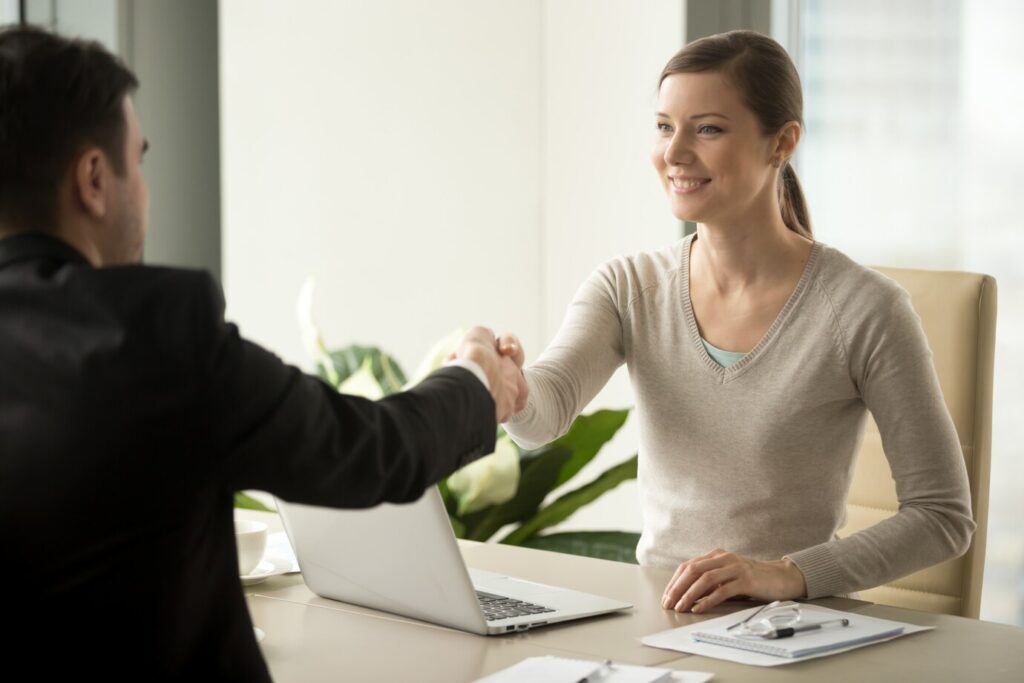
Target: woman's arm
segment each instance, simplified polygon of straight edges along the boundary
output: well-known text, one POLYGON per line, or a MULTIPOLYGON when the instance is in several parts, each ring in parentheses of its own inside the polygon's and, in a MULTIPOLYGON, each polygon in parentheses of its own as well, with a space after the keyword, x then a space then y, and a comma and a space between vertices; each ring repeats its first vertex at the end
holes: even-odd
POLYGON ((719 549, 681 564, 667 586, 662 605, 670 610, 703 612, 730 597, 745 595, 763 600, 822 597, 874 587, 965 553, 976 525, 972 519, 968 479, 959 441, 940 389, 925 335, 906 291, 900 290, 844 335, 852 376, 881 433, 884 448, 896 485, 900 509, 895 515, 857 533, 795 552, 778 561, 757 561, 719 549))
POLYGON ((965 553, 976 526, 972 517, 969 484, 959 439, 942 395, 928 344, 918 317, 906 292, 900 289, 886 312, 874 316, 849 343, 851 369, 864 401, 879 428, 884 450, 895 481, 899 507, 897 514, 851 536, 794 553, 789 556, 807 576, 808 598, 874 587, 965 553))
POLYGON ((569 307, 562 325, 552 342, 539 359, 524 370, 529 390, 529 400, 525 409, 503 425, 515 442, 525 448, 535 448, 550 442, 567 432, 573 421, 601 389, 625 359, 619 281, 610 264, 594 272, 579 289, 569 307))

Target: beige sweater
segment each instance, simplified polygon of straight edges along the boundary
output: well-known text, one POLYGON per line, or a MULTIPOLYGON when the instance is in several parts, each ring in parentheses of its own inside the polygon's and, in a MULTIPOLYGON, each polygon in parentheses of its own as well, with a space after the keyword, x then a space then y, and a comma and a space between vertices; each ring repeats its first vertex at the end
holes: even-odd
POLYGON ((525 370, 531 394, 528 407, 504 426, 520 446, 535 447, 561 436, 622 363, 626 362, 635 394, 639 434, 639 484, 644 527, 636 555, 642 564, 669 567, 718 547, 758 559, 791 558, 803 572, 811 598, 873 587, 966 552, 974 529, 966 473, 957 435, 942 396, 921 324, 905 291, 887 277, 855 263, 838 251, 816 242, 797 287, 766 335, 747 356, 725 369, 704 351, 690 302, 688 268, 690 237, 661 251, 616 259, 599 268, 580 288, 555 339, 539 359, 525 370), (876 525, 839 541, 835 534, 844 522, 846 497, 868 410, 878 424, 899 494, 900 512, 876 525))

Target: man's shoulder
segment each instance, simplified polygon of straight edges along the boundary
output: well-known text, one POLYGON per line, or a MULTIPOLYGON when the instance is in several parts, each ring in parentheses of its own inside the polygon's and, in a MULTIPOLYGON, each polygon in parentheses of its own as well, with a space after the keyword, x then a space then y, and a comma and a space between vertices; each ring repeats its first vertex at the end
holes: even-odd
POLYGON ((224 322, 224 301, 221 287, 210 273, 202 270, 159 266, 133 265, 79 270, 68 274, 64 287, 68 302, 79 315, 92 321, 90 326, 97 329, 118 330, 131 348, 150 347, 153 352, 181 356, 182 361, 192 362, 222 334, 224 322))
POLYGON ((168 309, 183 309, 212 312, 223 309, 223 297, 220 286, 211 274, 206 270, 160 266, 133 265, 91 269, 84 269, 69 278, 68 286, 91 292, 111 305, 129 310, 136 315, 149 313, 155 315, 167 314, 168 309))

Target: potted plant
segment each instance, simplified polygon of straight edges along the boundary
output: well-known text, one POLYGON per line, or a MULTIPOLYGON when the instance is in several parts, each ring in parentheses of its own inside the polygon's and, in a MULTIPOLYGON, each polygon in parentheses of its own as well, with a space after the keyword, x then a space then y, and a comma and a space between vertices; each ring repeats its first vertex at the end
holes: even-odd
MULTIPOLYGON (((626 422, 630 409, 602 410, 578 417, 565 435, 535 450, 521 450, 499 426, 495 451, 467 465, 438 484, 456 537, 479 541, 496 540, 502 543, 634 563, 639 534, 612 530, 544 533, 615 487, 637 475, 637 455, 608 469, 595 478, 549 501, 551 492, 573 479, 626 422)), ((378 347, 354 345, 329 351, 312 317, 313 282, 307 282, 299 299, 299 320, 304 342, 322 380, 343 393, 360 395, 374 400, 412 386, 442 364, 463 334, 460 330, 446 336, 429 351, 410 382, 396 360, 378 347)), ((257 500, 236 498, 237 506, 263 507, 257 500)))

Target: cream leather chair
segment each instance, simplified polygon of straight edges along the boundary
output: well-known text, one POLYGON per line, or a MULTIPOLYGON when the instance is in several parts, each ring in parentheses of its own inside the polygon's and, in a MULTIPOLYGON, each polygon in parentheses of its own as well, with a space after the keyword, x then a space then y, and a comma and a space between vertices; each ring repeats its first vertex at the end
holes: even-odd
MULTIPOLYGON (((908 290, 926 333, 944 396, 958 433, 970 482, 974 517, 978 525, 971 546, 963 557, 948 561, 880 587, 859 592, 860 597, 873 602, 933 612, 977 618, 979 614, 985 552, 991 452, 992 386, 996 305, 996 284, 993 277, 971 273, 877 268, 908 290)), ((872 525, 898 511, 895 487, 875 423, 869 419, 847 504, 847 523, 838 535, 845 536, 872 525)))

